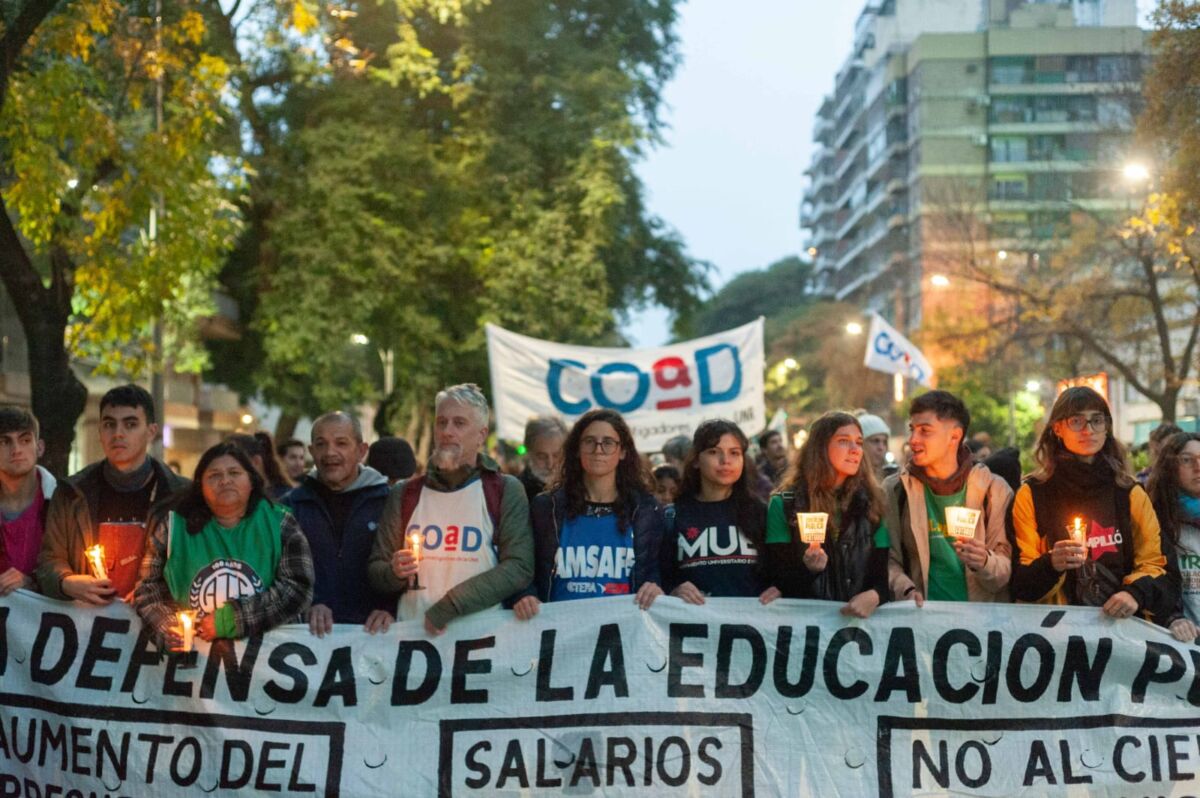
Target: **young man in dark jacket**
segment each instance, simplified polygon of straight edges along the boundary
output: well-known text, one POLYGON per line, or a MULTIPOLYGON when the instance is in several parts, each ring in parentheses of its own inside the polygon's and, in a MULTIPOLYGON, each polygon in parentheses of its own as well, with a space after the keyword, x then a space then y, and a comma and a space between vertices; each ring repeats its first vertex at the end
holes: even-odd
POLYGON ((292 509, 308 541, 315 570, 314 596, 308 618, 311 632, 320 637, 332 630, 334 623, 363 624, 369 633, 386 631, 394 621, 395 599, 372 591, 367 582, 367 563, 373 547, 379 520, 390 490, 387 479, 375 469, 360 464, 368 449, 357 419, 343 412, 332 412, 321 416, 313 424, 310 450, 315 467, 283 500, 292 509))
POLYGON ((147 390, 133 384, 113 388, 101 398, 99 433, 105 459, 89 466, 59 485, 47 509, 46 526, 38 559, 37 577, 41 591, 49 597, 102 605, 130 597, 138 579, 147 539, 146 528, 150 508, 188 484, 147 452, 158 431, 153 402, 147 390), (97 577, 84 551, 97 544, 103 547, 106 578, 97 577))

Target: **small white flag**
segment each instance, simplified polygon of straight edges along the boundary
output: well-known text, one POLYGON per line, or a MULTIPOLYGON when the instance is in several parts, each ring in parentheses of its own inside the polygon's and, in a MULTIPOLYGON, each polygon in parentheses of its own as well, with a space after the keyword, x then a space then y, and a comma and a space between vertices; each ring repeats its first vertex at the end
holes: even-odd
POLYGON ((924 354, 878 314, 872 313, 864 364, 868 368, 888 373, 900 374, 928 387, 933 387, 933 370, 924 354))

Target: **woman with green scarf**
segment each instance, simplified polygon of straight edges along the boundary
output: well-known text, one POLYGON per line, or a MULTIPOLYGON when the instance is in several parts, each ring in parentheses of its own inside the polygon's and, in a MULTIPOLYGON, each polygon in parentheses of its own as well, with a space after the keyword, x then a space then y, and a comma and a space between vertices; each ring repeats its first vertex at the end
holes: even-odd
POLYGON ((150 541, 142 568, 144 577, 135 590, 134 605, 142 620, 173 646, 178 643, 177 611, 192 610, 197 614, 196 633, 205 640, 257 636, 280 624, 297 621, 311 603, 314 575, 308 544, 294 516, 265 496, 263 479, 243 450, 232 442, 214 445, 201 456, 192 485, 153 519, 150 541))

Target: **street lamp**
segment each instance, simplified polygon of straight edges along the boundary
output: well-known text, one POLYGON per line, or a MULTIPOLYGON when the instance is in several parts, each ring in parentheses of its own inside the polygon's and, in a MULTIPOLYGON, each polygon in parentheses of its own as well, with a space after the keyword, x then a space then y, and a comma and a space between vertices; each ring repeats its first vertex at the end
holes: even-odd
MULTIPOLYGON (((383 369, 384 383, 383 387, 385 396, 390 396, 393 390, 394 384, 393 350, 389 349, 378 349, 377 351, 382 363, 383 369)), ((371 343, 369 338, 365 334, 359 333, 354 333, 350 339, 353 344, 365 346, 371 343)))
POLYGON ((863 327, 859 322, 851 321, 844 326, 847 334, 854 336, 861 335, 863 332, 863 327))
POLYGON ((931 276, 930 281, 933 286, 940 288, 945 288, 950 286, 950 280, 946 275, 938 273, 931 276))
POLYGON ((1150 170, 1144 163, 1133 161, 1125 164, 1122 170, 1122 174, 1124 178, 1128 183, 1135 184, 1141 183, 1149 180, 1151 176, 1150 170))
POLYGON ((788 357, 782 362, 786 369, 791 370, 798 368, 798 363, 793 357, 788 357))
POLYGON ((1036 393, 1040 391, 1041 385, 1039 381, 1034 379, 1030 379, 1025 384, 1025 390, 1030 393, 1036 393))

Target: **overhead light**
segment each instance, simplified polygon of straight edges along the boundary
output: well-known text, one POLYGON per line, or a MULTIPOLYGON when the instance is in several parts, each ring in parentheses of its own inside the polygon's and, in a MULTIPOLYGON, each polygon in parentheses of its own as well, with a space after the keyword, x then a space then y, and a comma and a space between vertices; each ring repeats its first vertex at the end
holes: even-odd
POLYGON ((792 370, 796 369, 798 367, 798 363, 793 357, 787 357, 783 362, 783 364, 787 369, 792 370))
POLYGON ((369 338, 364 334, 360 333, 356 333, 351 335, 350 341, 357 345, 365 345, 369 343, 369 338))
POLYGON ((1032 393, 1036 393, 1040 390, 1041 386, 1039 381, 1030 379, 1025 384, 1025 390, 1032 393))
POLYGON ((936 287, 942 288, 950 286, 950 280, 945 274, 935 274, 931 276, 931 284, 936 287))
POLYGON ((855 336, 863 334, 863 326, 858 322, 853 321, 846 324, 845 329, 848 334, 855 336))
POLYGON ((249 413, 244 413, 241 417, 241 423, 244 425, 251 425, 254 421, 254 416, 249 413))
POLYGON ((1008 254, 1006 250, 1000 250, 997 254, 997 258, 1002 261, 1006 260, 1008 258, 1008 254))
POLYGON ((818 254, 818 249, 814 246, 810 246, 807 250, 807 254, 811 257, 816 257, 818 254))

